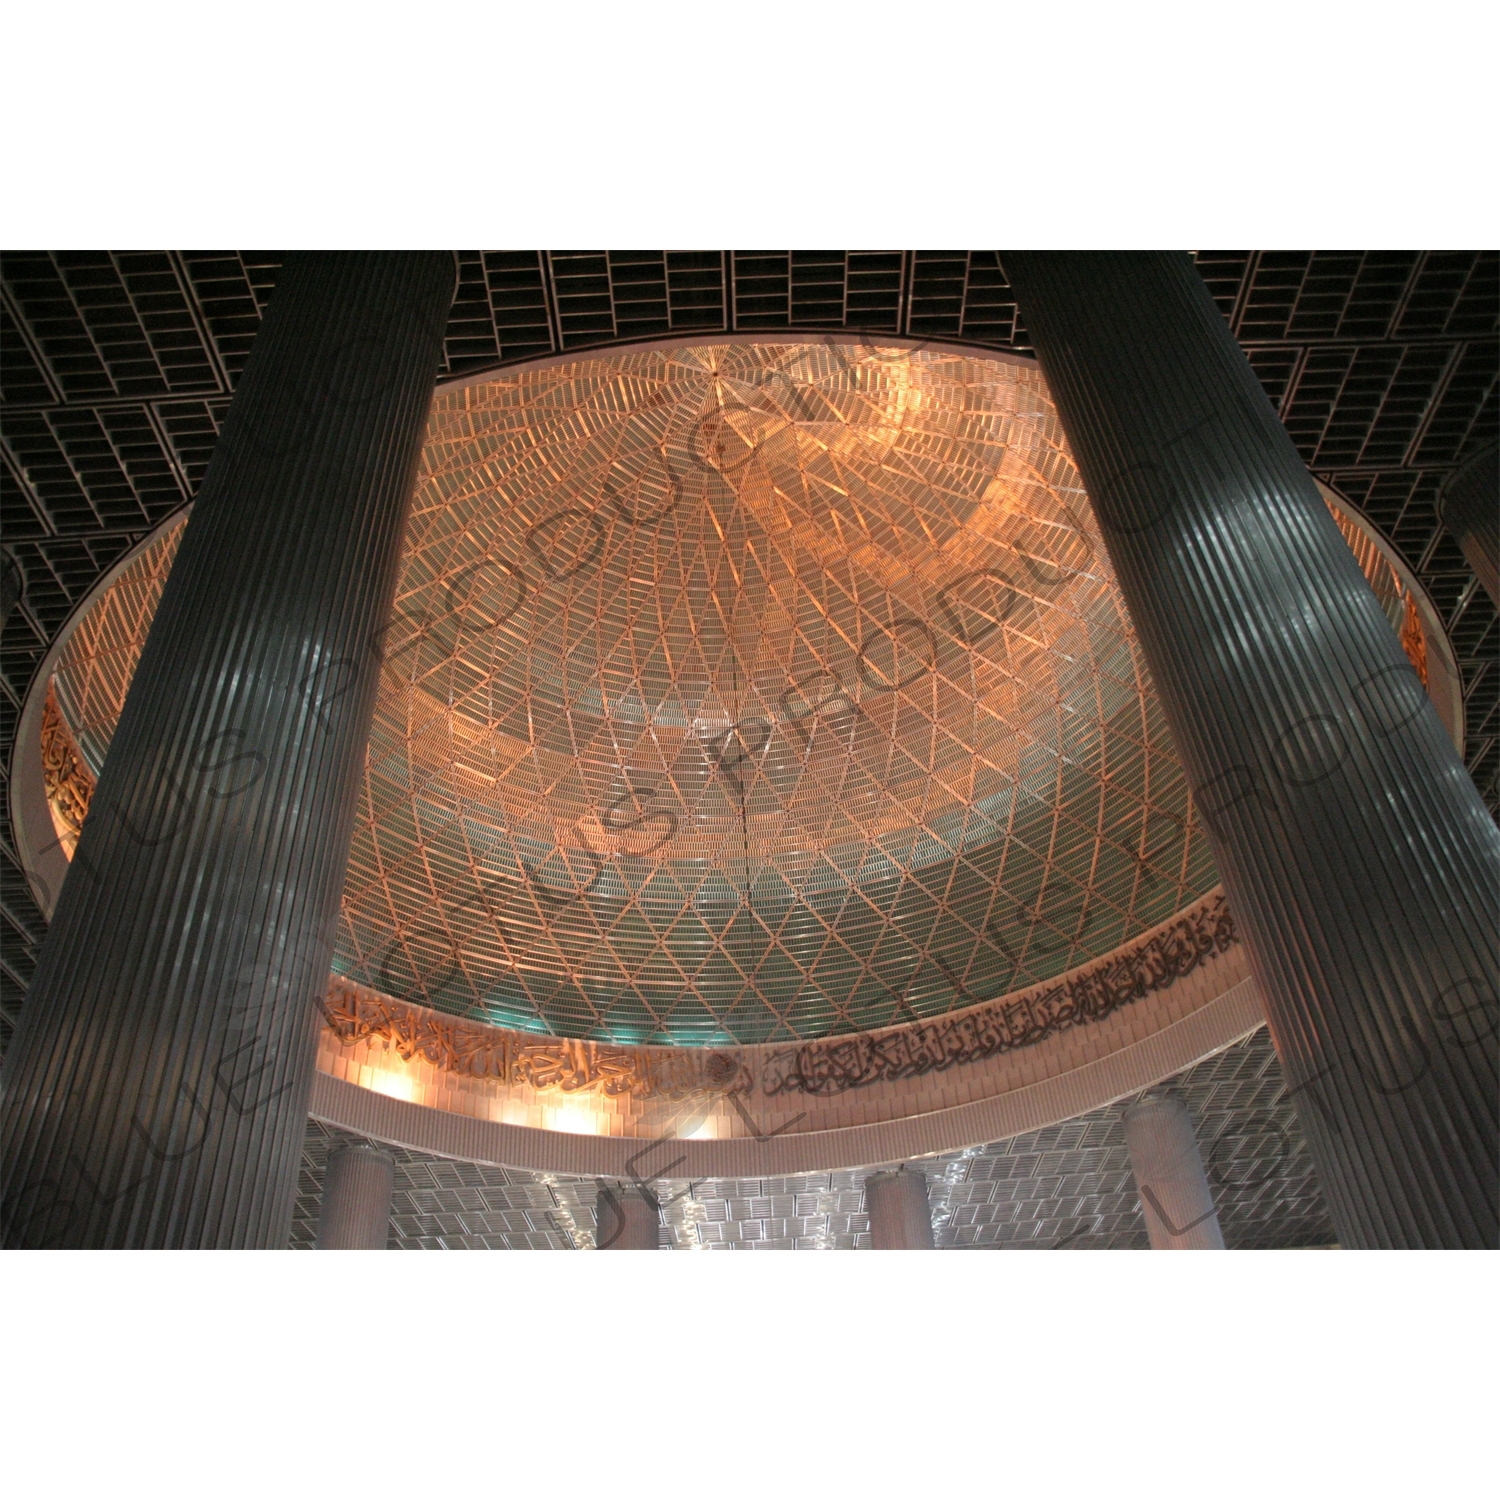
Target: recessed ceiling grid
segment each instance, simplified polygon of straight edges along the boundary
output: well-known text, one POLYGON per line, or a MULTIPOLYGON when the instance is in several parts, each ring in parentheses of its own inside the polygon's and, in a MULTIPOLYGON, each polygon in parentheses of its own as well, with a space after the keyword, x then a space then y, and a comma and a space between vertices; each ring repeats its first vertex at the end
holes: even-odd
MULTIPOLYGON (((0 528, 25 572, 26 594, 0 639, 0 755, 8 773, 19 707, 40 660, 73 607, 113 562, 198 485, 282 258, 281 252, 5 253, 0 266, 0 528)), ((1495 610, 1437 520, 1434 505, 1443 477, 1496 431, 1497 311, 1496 252, 1204 252, 1197 263, 1309 464, 1368 514, 1428 588, 1454 636, 1465 684, 1469 767, 1492 810, 1500 797, 1500 680, 1495 610)), ((443 373, 461 373, 607 342, 699 329, 861 327, 1028 350, 996 251, 468 252, 460 253, 461 287, 449 324, 443 373), (585 329, 589 299, 608 298, 610 331, 585 329)), ((0 959, 0 1042, 7 1038, 45 926, 22 877, 0 798, 0 908, 6 939, 0 959)))
POLYGON ((1198 265, 1310 469, 1357 505, 1401 554, 1427 590, 1454 641, 1465 695, 1466 763, 1492 812, 1500 806, 1500 687, 1496 671, 1500 634, 1494 607, 1436 515, 1440 485, 1460 461, 1496 437, 1500 258, 1493 252, 1199 252, 1198 265))

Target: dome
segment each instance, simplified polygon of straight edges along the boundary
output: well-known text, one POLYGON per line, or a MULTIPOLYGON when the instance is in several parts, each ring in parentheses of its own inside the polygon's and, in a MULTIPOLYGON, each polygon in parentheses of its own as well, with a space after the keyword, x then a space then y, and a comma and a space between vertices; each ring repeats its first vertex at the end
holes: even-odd
MULTIPOLYGON (((941 1014, 1048 978, 1110 950, 1203 895, 1218 880, 1088 503, 1039 371, 1021 359, 842 342, 717 342, 591 353, 439 390, 430 413, 392 622, 371 647, 382 673, 343 901, 335 972, 426 1006, 508 1027, 617 1042, 728 1045, 828 1036, 941 1014)), ((76 633, 54 679, 59 706, 96 772, 178 534, 168 530, 113 585, 113 606, 76 633)))

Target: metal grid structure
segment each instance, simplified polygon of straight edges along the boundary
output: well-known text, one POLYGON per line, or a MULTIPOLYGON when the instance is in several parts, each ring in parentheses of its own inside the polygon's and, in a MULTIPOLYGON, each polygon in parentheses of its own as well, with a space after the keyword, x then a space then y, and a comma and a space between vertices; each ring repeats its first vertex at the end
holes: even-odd
POLYGON ((429 430, 346 891, 341 957, 354 977, 384 990, 502 1024, 623 1042, 752 1043, 825 1035, 939 1013, 1046 977, 1112 948, 1211 888, 1216 876, 1050 403, 1034 370, 1013 363, 826 343, 691 346, 595 357, 440 397, 429 430))
POLYGON ((1356 504, 1405 560, 1429 593, 1458 654, 1466 707, 1466 763, 1492 813, 1500 806, 1500 641, 1495 610, 1451 536, 1439 525, 1435 505, 1443 482, 1462 460, 1495 438, 1500 422, 1496 383, 1500 367, 1500 254, 1486 252, 1199 252, 1198 266, 1308 466, 1316 475, 1356 504))
MULTIPOLYGON (((0 525, 25 574, 25 593, 0 642, 0 747, 8 775, 18 710, 37 666, 73 607, 123 552, 196 491, 282 257, 277 252, 23 253, 0 258, 0 525)), ((1368 514, 1426 585, 1455 640, 1464 679, 1470 771, 1493 809, 1499 768, 1495 610, 1437 520, 1433 504, 1444 476, 1495 433, 1499 257, 1493 252, 1199 252, 1202 272, 1309 465, 1368 514)), ((860 329, 964 340, 1023 353, 1028 347, 996 252, 471 252, 461 253, 462 287, 446 335, 445 374, 662 334, 765 328, 860 329)), ((0 907, 6 940, 0 970, 0 1042, 9 1034, 45 926, 21 875, 7 823, 0 831, 0 907)))
MULTIPOLYGON (((1122 1104, 1010 1140, 910 1162, 926 1174, 938 1249, 1145 1249, 1148 1241, 1121 1128, 1122 1104)), ((1165 1086, 1187 1104, 1210 1178, 1228 1249, 1327 1247, 1335 1238, 1273 1049, 1264 1029, 1175 1077, 1165 1086)), ((593 1180, 450 1161, 390 1147, 397 1163, 389 1249, 573 1249, 594 1247, 599 1184, 593 1180)), ((781 1178, 666 1181, 649 1185, 662 1202, 661 1247, 681 1250, 869 1249, 863 1185, 875 1167, 781 1178)), ((315 1240, 324 1166, 332 1143, 356 1138, 311 1121, 304 1151, 291 1248, 309 1248, 315 1240)), ((629 1184, 610 1183, 611 1192, 636 1191, 629 1184)))
MULTIPOLYGON (((1040 981, 1108 951, 1203 895, 1218 879, 1088 507, 1039 375, 1018 362, 828 343, 706 345, 597 356, 440 396, 429 427, 378 700, 334 967, 385 992, 502 1025, 618 1042, 724 1045, 802 1039, 931 1016, 1040 981)), ((138 651, 178 533, 171 530, 138 557, 79 627, 56 673, 57 698, 96 776, 138 651)))

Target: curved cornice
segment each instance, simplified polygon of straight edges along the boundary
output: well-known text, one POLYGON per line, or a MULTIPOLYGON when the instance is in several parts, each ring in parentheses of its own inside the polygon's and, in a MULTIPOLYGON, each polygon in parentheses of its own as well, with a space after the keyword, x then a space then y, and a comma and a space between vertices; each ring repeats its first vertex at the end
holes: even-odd
POLYGON ((522 1169, 640 1180, 772 1176, 893 1163, 1002 1140, 1072 1119, 1149 1087, 1244 1038, 1265 1023, 1256 981, 1248 976, 1188 1016, 1110 1054, 1048 1079, 974 1102, 899 1119, 816 1132, 786 1132, 713 1141, 667 1136, 643 1142, 635 1138, 575 1134, 504 1123, 404 1101, 320 1071, 316 1076, 308 1111, 322 1123, 390 1144, 446 1158, 522 1169))
POLYGON ((1149 1086, 1235 1041, 1262 1023, 1259 996, 1223 898, 1219 892, 1111 953, 1054 980, 929 1021, 794 1046, 707 1049, 618 1047, 501 1030, 437 1014, 338 979, 330 987, 311 1112, 331 1125, 433 1154, 526 1168, 615 1176, 751 1175, 867 1165, 977 1145, 1067 1119, 1149 1086))

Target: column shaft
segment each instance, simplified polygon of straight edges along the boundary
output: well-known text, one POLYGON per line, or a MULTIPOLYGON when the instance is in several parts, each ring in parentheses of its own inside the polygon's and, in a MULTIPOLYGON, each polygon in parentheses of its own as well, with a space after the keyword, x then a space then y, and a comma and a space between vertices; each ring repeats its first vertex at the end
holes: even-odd
POLYGON ((1494 1246, 1497 1240, 1496 894, 1500 881, 1500 836, 1305 468, 1191 261, 1184 255, 1026 253, 1006 254, 1005 265, 1088 490, 1267 1005, 1272 1034, 1342 1242, 1348 1246, 1494 1246))
POLYGON ((393 595, 406 517, 455 272, 451 255, 426 253, 296 255, 285 265, 221 433, 136 672, 4 1069, 3 1135, 7 1244, 91 1247, 283 1247, 289 1231, 318 1026, 380 666, 381 629, 393 595))
POLYGON ((391 1154, 372 1145, 356 1143, 333 1147, 329 1154, 325 1170, 316 1248, 323 1250, 383 1250, 387 1248, 394 1181, 394 1159, 391 1154))
POLYGON ((1189 1113, 1181 1101, 1168 1097, 1151 1097, 1133 1104, 1123 1112, 1124 1131, 1152 1250, 1224 1250, 1223 1237, 1189 1113))
POLYGON ((655 1201, 649 1200, 634 1184, 622 1184, 615 1187, 601 1186, 596 1202, 596 1248, 603 1250, 659 1250, 660 1210, 655 1201))
POLYGON ((873 1249, 934 1249, 934 1240, 925 1175, 920 1171, 903 1170, 873 1174, 865 1183, 866 1206, 873 1249))

